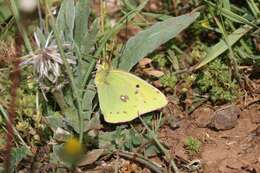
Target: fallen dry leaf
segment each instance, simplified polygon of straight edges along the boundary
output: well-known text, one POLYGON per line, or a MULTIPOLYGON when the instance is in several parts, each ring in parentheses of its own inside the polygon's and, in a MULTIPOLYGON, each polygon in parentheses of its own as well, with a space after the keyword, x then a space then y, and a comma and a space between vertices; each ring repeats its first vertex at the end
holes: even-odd
POLYGON ((150 69, 144 69, 145 74, 146 74, 150 76, 157 77, 158 78, 164 75, 164 73, 162 71, 149 68, 150 69))
POLYGON ((151 59, 147 58, 143 58, 143 59, 139 61, 139 65, 142 69, 143 68, 147 65, 148 65, 153 61, 151 59))
POLYGON ((104 153, 104 149, 95 149, 85 154, 82 159, 78 164, 78 166, 83 166, 87 165, 92 164, 96 161, 97 161, 100 156, 104 153))

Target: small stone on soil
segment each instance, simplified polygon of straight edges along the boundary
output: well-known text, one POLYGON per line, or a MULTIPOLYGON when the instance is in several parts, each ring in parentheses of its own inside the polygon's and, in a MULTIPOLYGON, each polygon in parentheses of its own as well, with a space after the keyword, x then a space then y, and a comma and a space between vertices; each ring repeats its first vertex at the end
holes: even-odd
POLYGON ((217 130, 228 130, 234 128, 237 123, 237 121, 241 111, 239 107, 235 105, 231 105, 229 106, 216 111, 209 126, 217 130))
POLYGON ((207 127, 211 122, 214 114, 214 110, 208 107, 201 107, 199 108, 194 111, 192 116, 195 118, 195 123, 198 127, 203 128, 207 127))

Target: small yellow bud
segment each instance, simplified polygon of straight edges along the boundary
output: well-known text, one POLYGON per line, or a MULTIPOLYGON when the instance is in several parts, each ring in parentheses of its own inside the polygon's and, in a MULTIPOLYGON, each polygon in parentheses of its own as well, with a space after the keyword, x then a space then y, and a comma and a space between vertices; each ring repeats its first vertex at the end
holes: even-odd
POLYGON ((77 138, 73 137, 69 138, 65 143, 64 146, 64 150, 66 154, 73 156, 81 154, 82 150, 82 147, 79 140, 77 138))

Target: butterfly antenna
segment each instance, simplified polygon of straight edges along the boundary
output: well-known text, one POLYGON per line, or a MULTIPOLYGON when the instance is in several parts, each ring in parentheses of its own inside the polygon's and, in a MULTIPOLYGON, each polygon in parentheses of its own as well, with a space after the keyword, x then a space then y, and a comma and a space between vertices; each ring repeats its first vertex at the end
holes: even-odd
POLYGON ((111 48, 112 46, 111 51, 110 53, 109 51, 108 62, 112 62, 113 56, 112 58, 113 54, 114 50, 115 52, 116 45, 115 47, 116 43, 115 39, 112 40, 112 44, 111 48))

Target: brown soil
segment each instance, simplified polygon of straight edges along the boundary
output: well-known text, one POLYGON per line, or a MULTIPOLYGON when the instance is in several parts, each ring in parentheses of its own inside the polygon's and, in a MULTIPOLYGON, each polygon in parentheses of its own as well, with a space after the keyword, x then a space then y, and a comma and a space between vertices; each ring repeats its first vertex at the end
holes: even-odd
MULTIPOLYGON (((234 127, 228 130, 217 130, 206 125, 209 124, 210 118, 214 111, 213 111, 207 107, 202 107, 192 113, 189 119, 185 118, 179 122, 179 128, 174 130, 167 127, 163 128, 161 132, 161 139, 169 148, 176 157, 189 161, 197 159, 202 163, 202 169, 198 172, 211 173, 260 173, 260 104, 257 102, 252 102, 252 104, 242 109, 242 110, 237 120, 235 120, 234 127), (185 150, 184 145, 187 136, 191 136, 197 139, 201 142, 201 149, 199 153, 195 155, 191 155, 185 150)), ((232 116, 230 112, 226 112, 225 116, 232 116)), ((226 119, 223 123, 224 125, 227 121, 226 119)))

